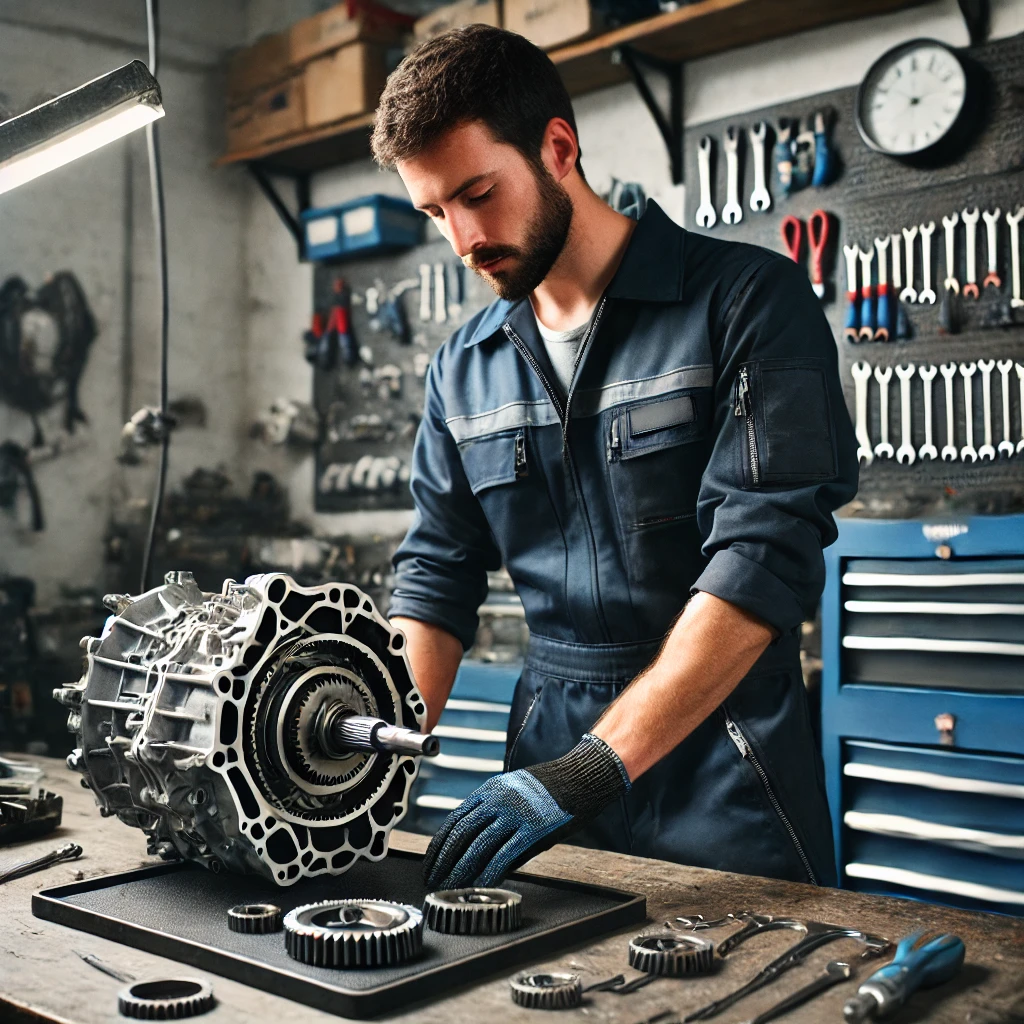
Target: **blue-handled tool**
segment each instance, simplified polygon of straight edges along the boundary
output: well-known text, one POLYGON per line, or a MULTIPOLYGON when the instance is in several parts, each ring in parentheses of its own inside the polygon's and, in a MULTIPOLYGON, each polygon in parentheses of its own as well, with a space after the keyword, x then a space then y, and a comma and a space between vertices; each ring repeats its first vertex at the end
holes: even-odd
POLYGON ((948 933, 924 941, 926 933, 920 930, 899 941, 893 960, 878 970, 859 987, 857 995, 848 1000, 844 1008, 844 1019, 851 1024, 857 1024, 870 1018, 881 1019, 888 1017, 901 1007, 917 989, 933 987, 952 979, 962 966, 965 956, 965 944, 959 937, 948 933))

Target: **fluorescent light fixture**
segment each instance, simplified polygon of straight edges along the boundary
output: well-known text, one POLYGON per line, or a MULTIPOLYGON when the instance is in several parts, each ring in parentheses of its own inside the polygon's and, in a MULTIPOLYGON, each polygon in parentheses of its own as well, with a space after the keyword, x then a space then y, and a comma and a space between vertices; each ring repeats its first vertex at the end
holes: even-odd
POLYGON ((0 194, 70 162, 124 136, 164 115, 159 85, 143 62, 137 60, 0 124, 0 194))

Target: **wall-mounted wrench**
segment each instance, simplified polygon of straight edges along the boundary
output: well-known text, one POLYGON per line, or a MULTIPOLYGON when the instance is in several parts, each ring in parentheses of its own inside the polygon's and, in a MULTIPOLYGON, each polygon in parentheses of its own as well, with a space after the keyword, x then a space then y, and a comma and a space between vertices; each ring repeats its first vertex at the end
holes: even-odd
POLYGON ((954 212, 951 216, 942 218, 945 235, 945 245, 946 277, 944 281, 944 290, 951 291, 955 294, 960 294, 960 285, 956 273, 955 246, 955 229, 959 221, 959 215, 954 212))
POLYGON ((887 261, 888 250, 890 243, 889 236, 883 238, 875 238, 874 244, 878 257, 878 274, 876 320, 874 340, 880 342, 887 342, 890 337, 891 312, 889 302, 889 291, 887 261))
POLYGON ((918 294, 918 302, 935 304, 937 297, 932 285, 932 235, 935 229, 935 222, 931 220, 930 224, 920 226, 922 253, 922 277, 923 287, 918 294))
POLYGON ((960 214, 965 227, 966 245, 966 270, 963 297, 977 299, 980 295, 976 272, 976 226, 980 217, 979 210, 976 206, 972 212, 965 208, 960 214))
POLYGON ((881 458, 892 458, 895 454, 894 449, 889 440, 889 420, 888 405, 889 391, 888 386, 893 374, 892 367, 876 367, 874 369, 874 376, 879 385, 880 399, 880 441, 874 448, 875 455, 881 458))
POLYGON ((706 135, 699 140, 697 153, 699 178, 700 198, 700 203, 695 215, 696 222, 699 227, 710 229, 716 223, 717 215, 712 199, 711 188, 711 157, 713 142, 710 136, 706 135))
POLYGON ((998 446, 999 455, 1013 456, 1014 452, 1014 445, 1010 438, 1010 420, 1011 414, 1009 373, 1013 366, 1013 360, 1000 360, 997 364, 1001 379, 1001 396, 1003 439, 998 446))
POLYGON ((767 128, 765 121, 759 121, 747 131, 752 151, 752 158, 754 166, 754 186, 749 201, 751 210, 757 212, 767 212, 771 206, 771 197, 766 187, 765 170, 766 166, 765 143, 767 128))
POLYGON ((1013 214, 1007 213, 1006 219, 1010 229, 1011 257, 1011 285, 1012 295, 1010 304, 1012 308, 1019 308, 1024 307, 1024 299, 1022 295, 1020 231, 1019 225, 1024 216, 1024 205, 1013 214))
POLYGON ((943 461, 955 461, 959 454, 955 444, 954 380, 957 373, 957 365, 953 363, 940 365, 940 371, 945 381, 945 406, 947 442, 940 455, 943 461))
POLYGON ((722 212, 723 223, 730 225, 738 223, 742 220, 743 211, 739 201, 739 190, 738 129, 733 124, 726 128, 723 138, 723 148, 726 156, 727 170, 727 200, 722 212))
POLYGON ((860 327, 858 336, 860 341, 871 341, 875 334, 875 322, 874 291, 872 281, 872 265, 874 257, 874 249, 869 245, 866 251, 857 250, 861 265, 861 288, 860 327))
POLYGON ((851 246, 844 244, 843 249, 846 261, 847 277, 847 315, 844 330, 844 339, 851 342, 858 342, 859 311, 858 303, 857 268, 857 259, 860 248, 856 245, 851 246))
POLYGON ((996 458, 996 451, 992 443, 993 437, 991 418, 992 407, 991 402, 991 375, 995 365, 994 360, 978 360, 977 364, 982 376, 984 424, 984 434, 985 442, 978 450, 978 455, 981 460, 992 461, 996 458))
POLYGON ((1019 382, 1019 389, 1020 401, 1019 405, 1020 413, 1020 421, 1021 437, 1016 446, 1017 455, 1024 451, 1024 365, 1015 362, 1015 369, 1019 382))
POLYGON ((986 225, 987 257, 987 272, 983 282, 983 287, 992 286, 999 290, 1002 286, 1002 282, 998 272, 998 225, 1001 212, 1000 208, 996 208, 994 212, 984 211, 982 217, 986 225))
POLYGON ((960 373, 963 378, 964 401, 965 407, 965 444, 961 449, 960 454, 962 461, 977 462, 978 455, 973 444, 973 392, 972 379, 976 369, 976 363, 959 364, 960 373))
POLYGON ((905 242, 906 262, 906 284, 899 296, 901 301, 915 303, 918 299, 918 294, 914 286, 915 274, 915 256, 914 245, 919 229, 915 227, 901 229, 905 242))
POLYGON ((852 364, 851 371, 855 384, 855 405, 856 417, 855 434, 859 445, 857 455, 859 462, 864 465, 870 465, 874 457, 868 428, 867 411, 868 383, 872 376, 872 368, 868 363, 862 361, 852 364))
POLYGON ((897 461, 902 465, 912 465, 916 458, 916 450, 912 442, 911 397, 911 384, 916 372, 916 366, 912 362, 904 366, 897 366, 895 372, 900 381, 901 409, 901 444, 896 453, 897 461))
POLYGON ((910 336, 910 327, 903 304, 900 298, 903 286, 901 264, 902 238, 899 232, 890 236, 891 242, 892 266, 892 284, 890 302, 895 314, 891 321, 893 335, 898 339, 904 339, 910 336))
POLYGON ((936 366, 929 364, 919 366, 918 373, 923 382, 924 422, 925 441, 918 451, 919 458, 933 460, 937 458, 939 453, 933 442, 932 382, 936 376, 938 371, 936 366))
POLYGON ((431 266, 425 262, 419 265, 420 290, 419 303, 419 317, 421 321, 429 321, 431 318, 431 283, 432 279, 431 266))

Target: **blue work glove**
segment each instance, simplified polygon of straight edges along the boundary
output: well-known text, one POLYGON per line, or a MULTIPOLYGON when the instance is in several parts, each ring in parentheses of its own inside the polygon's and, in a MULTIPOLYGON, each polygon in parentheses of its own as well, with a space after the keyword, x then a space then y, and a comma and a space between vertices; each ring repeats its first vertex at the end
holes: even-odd
POLYGON ((610 745, 588 732, 572 750, 556 760, 501 775, 488 780, 451 813, 430 842, 424 861, 424 878, 433 890, 476 885, 486 887, 499 883, 509 872, 595 817, 611 801, 629 791, 630 781, 623 764, 610 745))

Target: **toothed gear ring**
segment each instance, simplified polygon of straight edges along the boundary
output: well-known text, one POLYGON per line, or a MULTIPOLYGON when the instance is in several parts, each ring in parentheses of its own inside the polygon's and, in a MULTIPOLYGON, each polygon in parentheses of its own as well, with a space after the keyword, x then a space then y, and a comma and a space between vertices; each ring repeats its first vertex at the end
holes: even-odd
POLYGON ((292 958, 314 966, 338 968, 361 968, 400 964, 416 956, 422 948, 423 915, 416 907, 379 900, 346 899, 324 901, 295 908, 285 916, 286 950, 292 958))
POLYGON ((438 891, 427 895, 424 904, 424 912, 427 924, 432 930, 446 934, 492 934, 509 932, 519 928, 522 922, 521 910, 522 898, 520 894, 508 890, 491 888, 464 888, 438 891))
POLYGON ((629 966, 650 974, 666 976, 681 976, 708 973, 714 966, 714 946, 709 940, 688 934, 651 934, 638 936, 629 943, 629 966))
POLYGON ((583 1000, 581 979, 577 975, 568 973, 525 973, 510 980, 511 998, 517 1005, 532 1009, 544 1009, 553 1010, 574 1008, 580 1006, 583 1000))
POLYGON ((232 931, 251 934, 264 934, 280 931, 282 924, 282 912, 278 906, 266 903, 243 904, 232 907, 228 910, 228 921, 229 927, 232 931))
POLYGON ((118 1009, 122 1015, 140 1020, 176 1020, 204 1014, 214 1006, 213 988, 208 982, 194 978, 169 978, 134 983, 118 993, 118 1009))

